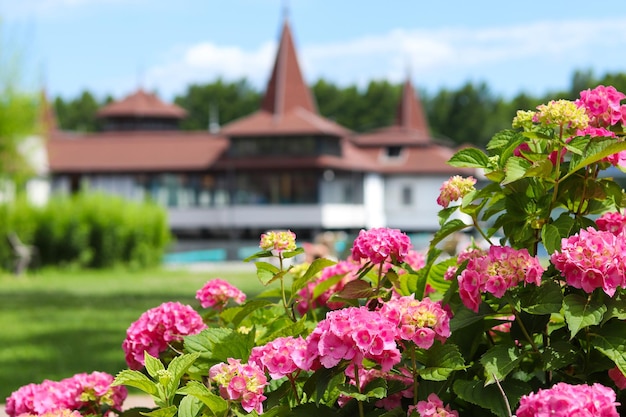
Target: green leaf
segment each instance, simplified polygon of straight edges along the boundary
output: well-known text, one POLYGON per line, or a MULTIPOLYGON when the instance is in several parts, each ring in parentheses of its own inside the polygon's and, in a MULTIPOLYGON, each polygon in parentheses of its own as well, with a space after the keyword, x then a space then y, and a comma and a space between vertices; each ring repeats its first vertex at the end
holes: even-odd
POLYGON ((495 313, 495 311, 485 303, 481 303, 478 313, 475 312, 466 308, 463 308, 458 311, 450 321, 450 328, 453 333, 458 330, 466 327, 470 326, 475 323, 483 320, 489 316, 493 316, 495 313))
POLYGON ((563 305, 566 322, 571 335, 570 339, 573 339, 580 330, 586 327, 596 325, 601 323, 603 315, 607 311, 607 307, 602 303, 589 299, 577 294, 569 294, 564 299, 563 305))
POLYGON ((530 177, 536 177, 544 179, 548 179, 552 176, 552 172, 554 168, 550 160, 545 159, 538 162, 534 163, 531 167, 526 170, 525 176, 530 177))
POLYGON ((359 392, 358 388, 354 385, 350 384, 342 384, 338 386, 339 392, 344 395, 355 399, 359 401, 366 401, 370 398, 378 398, 376 399, 384 398, 387 394, 387 385, 385 381, 381 378, 377 378, 369 383, 364 389, 363 392, 359 392))
POLYGON ((335 265, 337 262, 324 258, 318 258, 313 261, 305 273, 299 278, 295 280, 292 285, 292 293, 295 294, 301 289, 321 271, 326 268, 335 265))
POLYGON ((144 351, 144 357, 145 367, 148 373, 152 378, 157 379, 159 371, 165 370, 163 363, 159 359, 152 356, 146 351, 144 351))
POLYGON ((620 371, 626 375, 626 323, 621 321, 614 322, 610 324, 603 326, 597 333, 590 333, 592 346, 613 361, 620 371))
POLYGON ((507 160, 505 168, 505 178, 502 182, 503 185, 511 183, 520 179, 526 176, 527 171, 532 165, 529 161, 523 158, 513 156, 507 160))
POLYGON ((198 334, 186 336, 184 340, 184 344, 186 351, 192 353, 199 352, 202 359, 212 363, 225 362, 229 357, 238 358, 246 361, 249 355, 251 349, 254 345, 254 331, 247 334, 243 334, 227 328, 210 328, 204 330, 198 334))
POLYGON ((260 281, 263 285, 267 285, 275 280, 280 271, 277 267, 267 262, 259 262, 261 261, 255 263, 257 271, 257 276, 260 281))
POLYGON ((225 322, 230 323, 237 327, 247 316, 267 306, 273 304, 270 300, 258 299, 247 302, 242 306, 235 307, 231 308, 225 310, 220 313, 220 316, 225 322))
POLYGON ((575 172, 591 164, 599 161, 606 157, 622 151, 626 150, 626 142, 616 138, 602 137, 604 138, 594 137, 591 140, 581 156, 575 155, 572 157, 568 174, 575 172))
POLYGON ((603 319, 603 324, 607 322, 612 318, 616 318, 619 320, 626 320, 626 297, 621 292, 617 292, 613 297, 609 298, 606 302, 607 308, 607 312, 603 319))
POLYGON ((158 395, 158 389, 156 383, 148 378, 147 376, 142 373, 138 371, 130 370, 124 370, 120 371, 111 385, 113 386, 124 385, 136 388, 146 393, 154 396, 158 395))
POLYGON ((228 410, 228 402, 219 396, 211 392, 208 388, 198 381, 190 381, 176 392, 179 394, 190 395, 196 398, 206 405, 211 412, 213 416, 224 416, 228 410))
MULTIPOLYGON (((460 399, 489 410, 499 417, 510 417, 505 400, 496 384, 485 386, 483 381, 473 380, 474 381, 456 380, 453 385, 453 389, 460 399)), ((506 395, 511 409, 515 410, 520 398, 531 391, 531 387, 527 383, 517 380, 506 380, 500 382, 502 388, 506 395)))
POLYGON ((547 314, 558 313, 561 309, 563 302, 562 288, 558 283, 553 280, 545 279, 539 287, 530 284, 525 287, 519 289, 519 297, 515 297, 520 301, 518 308, 528 313, 542 315, 547 314))
POLYGON ((201 411, 203 407, 203 403, 198 399, 189 395, 187 395, 182 398, 178 407, 178 417, 195 417, 199 416, 201 411))
POLYGON ((577 361, 577 352, 573 348, 572 344, 563 340, 556 340, 551 343, 550 346, 546 346, 542 354, 543 364, 544 362, 546 371, 555 371, 566 367, 577 361))
POLYGON ((305 331, 307 326, 305 317, 304 317, 298 321, 287 326, 283 326, 277 331, 270 334, 263 338, 260 342, 262 342, 274 340, 279 337, 297 336, 303 334, 305 331))
POLYGON ((422 378, 427 380, 438 381, 444 381, 455 371, 462 370, 466 368, 464 360, 457 346, 451 343, 447 343, 442 345, 437 341, 429 350, 418 349, 416 352, 416 359, 425 367, 419 371, 422 378))
POLYGON ((194 353, 184 354, 176 357, 172 360, 168 366, 168 371, 170 371, 172 375, 172 378, 168 387, 170 394, 173 394, 178 387, 180 381, 183 376, 194 362, 200 355, 199 351, 194 353))
POLYGON ((560 232, 558 228, 552 224, 545 224, 542 228, 541 235, 543 244, 548 254, 552 254, 561 248, 561 237, 560 232))
POLYGON ((292 251, 288 251, 282 252, 282 254, 281 255, 283 259, 288 259, 304 253, 304 249, 300 247, 299 247, 292 251))
POLYGON ((465 224, 462 220, 458 219, 453 219, 443 225, 434 235, 432 239, 430 244, 431 248, 438 244, 444 239, 450 235, 465 228, 469 227, 469 225, 465 224))
POLYGON ((370 283, 360 279, 346 283, 343 289, 336 294, 338 297, 349 300, 354 299, 364 298, 368 298, 375 293, 373 288, 372 288, 370 283))
POLYGON ((450 158, 448 164, 454 167, 481 168, 488 168, 490 163, 488 157, 481 151, 477 149, 473 148, 467 148, 459 151, 450 158))
POLYGON ((141 414, 148 417, 172 417, 176 415, 177 411, 177 407, 174 405, 164 408, 160 408, 153 411, 147 412, 142 412, 141 414))
POLYGON ((496 380, 501 381, 505 379, 508 374, 516 369, 523 357, 517 347, 513 345, 500 344, 494 346, 483 355, 480 360, 485 369, 486 379, 485 385, 493 384, 496 380))
POLYGON ((255 253, 244 259, 243 258, 243 262, 248 262, 252 260, 260 258, 273 257, 274 255, 271 250, 262 250, 260 251, 255 253))

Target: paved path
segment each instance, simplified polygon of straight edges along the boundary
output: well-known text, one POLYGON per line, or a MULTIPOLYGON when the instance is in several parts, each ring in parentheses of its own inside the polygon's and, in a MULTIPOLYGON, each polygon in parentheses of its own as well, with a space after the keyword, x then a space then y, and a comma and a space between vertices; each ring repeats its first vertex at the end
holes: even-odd
MULTIPOLYGON (((139 407, 146 407, 151 408, 155 407, 154 403, 151 397, 144 395, 131 395, 127 397, 124 403, 123 408, 125 410, 132 408, 139 407)), ((0 403, 0 417, 7 417, 7 414, 5 412, 5 405, 0 403)))

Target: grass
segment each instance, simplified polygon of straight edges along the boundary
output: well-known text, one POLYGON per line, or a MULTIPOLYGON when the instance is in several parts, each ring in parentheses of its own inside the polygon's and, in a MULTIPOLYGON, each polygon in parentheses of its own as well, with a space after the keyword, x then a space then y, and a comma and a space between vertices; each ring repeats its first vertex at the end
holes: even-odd
POLYGON ((21 277, 0 274, 0 403, 19 387, 31 383, 39 383, 45 379, 59 380, 81 372, 103 371, 114 375, 126 367, 122 345, 127 327, 145 311, 167 301, 178 301, 199 308, 194 294, 207 280, 218 277, 228 280, 251 297, 262 289, 251 265, 249 270, 219 270, 204 272, 196 272, 161 270, 134 272, 113 270, 103 271, 45 271, 21 277))

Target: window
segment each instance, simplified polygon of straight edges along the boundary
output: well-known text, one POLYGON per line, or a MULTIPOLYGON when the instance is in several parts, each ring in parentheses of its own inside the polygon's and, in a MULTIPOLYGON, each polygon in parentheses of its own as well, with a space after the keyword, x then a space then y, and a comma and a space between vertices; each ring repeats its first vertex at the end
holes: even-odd
POLYGON ((412 205, 413 202, 412 189, 410 186, 404 186, 402 189, 401 197, 402 203, 403 205, 408 206, 412 205))
POLYGON ((386 149, 386 156, 389 158, 396 158, 400 157, 402 151, 402 147, 400 146, 388 146, 386 149))

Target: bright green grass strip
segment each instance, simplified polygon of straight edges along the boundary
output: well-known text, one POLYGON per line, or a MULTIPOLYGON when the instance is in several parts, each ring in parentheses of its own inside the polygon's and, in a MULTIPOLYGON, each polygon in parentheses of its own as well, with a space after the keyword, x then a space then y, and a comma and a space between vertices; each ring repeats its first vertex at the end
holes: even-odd
POLYGON ((208 279, 223 278, 242 290, 250 297, 262 290, 252 265, 242 264, 243 268, 197 272, 158 270, 135 272, 120 270, 94 271, 70 271, 48 270, 18 278, 10 275, 0 275, 0 404, 16 389, 29 383, 39 383, 45 379, 59 380, 81 372, 103 371, 114 375, 126 367, 121 345, 129 325, 145 311, 168 301, 178 301, 198 309, 199 305, 194 294, 208 279))

